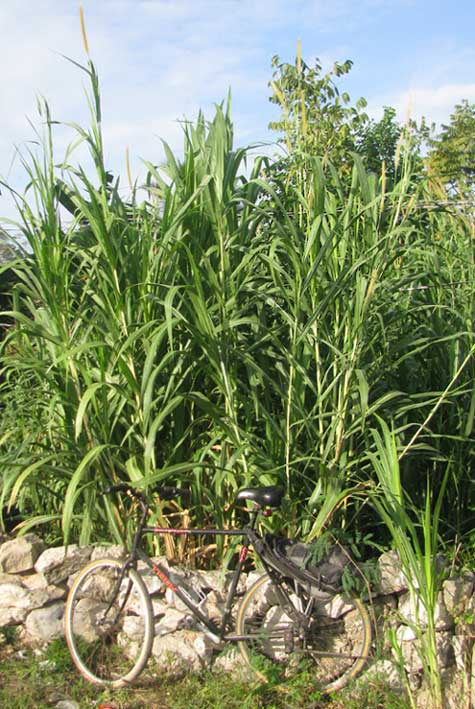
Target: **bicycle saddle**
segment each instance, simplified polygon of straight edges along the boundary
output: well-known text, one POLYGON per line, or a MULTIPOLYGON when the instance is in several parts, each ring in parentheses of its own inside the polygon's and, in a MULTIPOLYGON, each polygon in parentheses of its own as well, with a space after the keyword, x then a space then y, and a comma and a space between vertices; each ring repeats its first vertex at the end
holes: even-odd
POLYGON ((279 486, 267 486, 265 487, 253 487, 240 489, 236 496, 236 500, 250 500, 262 506, 266 506, 274 508, 280 506, 284 493, 283 487, 279 486))

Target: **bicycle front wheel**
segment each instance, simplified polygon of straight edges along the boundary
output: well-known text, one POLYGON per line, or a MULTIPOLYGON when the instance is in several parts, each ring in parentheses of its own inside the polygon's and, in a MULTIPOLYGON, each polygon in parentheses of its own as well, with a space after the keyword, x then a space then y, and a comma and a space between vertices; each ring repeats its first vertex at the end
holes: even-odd
POLYGON ((129 568, 123 572, 123 564, 116 560, 98 560, 87 565, 74 580, 66 602, 64 625, 66 640, 75 666, 87 680, 95 684, 119 687, 132 682, 143 670, 150 654, 154 635, 154 627, 152 605, 145 585, 137 571, 129 568))
POLYGON ((367 610, 359 599, 342 594, 326 599, 315 589, 304 587, 292 580, 283 581, 290 601, 297 614, 289 612, 289 607, 284 607, 273 583, 268 576, 264 575, 258 579, 244 596, 238 611, 236 627, 237 633, 242 639, 239 644, 243 656, 260 679, 264 681, 279 681, 304 683, 309 690, 324 694, 340 689, 362 669, 368 656, 371 643, 371 624, 367 610))

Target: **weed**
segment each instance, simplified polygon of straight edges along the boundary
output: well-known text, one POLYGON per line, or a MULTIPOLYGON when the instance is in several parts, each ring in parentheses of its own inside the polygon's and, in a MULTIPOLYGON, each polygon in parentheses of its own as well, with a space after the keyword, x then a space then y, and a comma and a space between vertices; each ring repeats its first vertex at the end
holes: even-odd
POLYGON ((334 701, 331 709, 360 709, 363 707, 370 709, 406 709, 410 706, 405 695, 391 690, 382 679, 364 683, 358 682, 358 692, 353 689, 348 690, 341 693, 339 698, 334 701))
POLYGON ((8 645, 14 645, 17 639, 17 627, 10 625, 0 627, 0 646, 5 644, 8 645))
POLYGON ((164 672, 144 675, 133 687, 114 690, 105 690, 87 683, 73 670, 67 659, 67 650, 63 640, 53 642, 42 657, 30 652, 22 659, 0 653, 0 674, 3 681, 0 687, 0 706, 16 709, 33 706, 37 709, 45 709, 65 699, 77 702, 82 709, 89 709, 102 704, 119 709, 187 709, 191 706, 197 709, 300 709, 358 709, 363 706, 373 709, 380 707, 387 709, 403 709, 404 705, 383 686, 374 684, 354 687, 335 696, 322 699, 308 692, 308 677, 300 676, 291 683, 275 685, 251 683, 236 674, 225 672, 186 673, 179 675, 164 672))

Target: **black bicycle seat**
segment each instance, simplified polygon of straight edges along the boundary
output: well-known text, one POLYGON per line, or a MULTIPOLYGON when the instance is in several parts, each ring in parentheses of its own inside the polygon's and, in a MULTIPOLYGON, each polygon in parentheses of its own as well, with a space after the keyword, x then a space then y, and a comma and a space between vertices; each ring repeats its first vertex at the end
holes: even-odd
POLYGON ((284 489, 280 486, 268 486, 264 487, 253 487, 240 489, 236 496, 236 500, 250 500, 260 505, 275 508, 280 506, 284 493, 284 489))

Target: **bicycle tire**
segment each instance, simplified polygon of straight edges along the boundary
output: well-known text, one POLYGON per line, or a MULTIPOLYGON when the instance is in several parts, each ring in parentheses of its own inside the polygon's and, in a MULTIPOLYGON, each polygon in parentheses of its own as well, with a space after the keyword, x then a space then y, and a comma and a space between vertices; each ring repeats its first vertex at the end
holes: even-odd
POLYGON ((237 635, 249 637, 238 642, 242 654, 259 679, 265 682, 296 681, 301 683, 308 680, 308 689, 322 695, 339 690, 361 671, 369 655, 372 634, 369 614, 360 599, 342 594, 326 599, 315 589, 303 586, 292 580, 284 580, 294 607, 305 615, 308 620, 308 628, 304 631, 291 619, 282 606, 272 581, 267 574, 260 577, 245 594, 238 609, 236 624, 237 635))
POLYGON ((146 586, 137 571, 131 568, 127 569, 118 588, 118 581, 124 565, 116 560, 106 559, 92 562, 83 568, 72 584, 66 603, 64 621, 65 638, 74 664, 86 680, 97 685, 106 685, 114 688, 126 685, 136 679, 143 670, 150 655, 154 636, 154 626, 152 605, 146 586))

